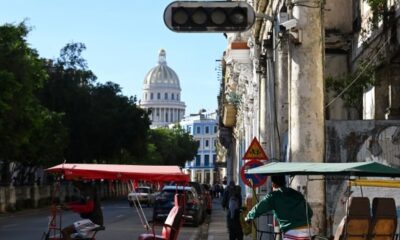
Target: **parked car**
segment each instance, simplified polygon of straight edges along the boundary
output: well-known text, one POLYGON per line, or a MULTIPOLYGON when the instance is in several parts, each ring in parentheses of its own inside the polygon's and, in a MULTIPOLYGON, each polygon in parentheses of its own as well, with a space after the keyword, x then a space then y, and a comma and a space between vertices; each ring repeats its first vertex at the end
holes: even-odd
POLYGON ((197 192, 195 188, 190 186, 165 186, 162 190, 157 196, 155 200, 153 214, 153 221, 163 221, 168 215, 174 204, 174 197, 176 193, 185 194, 185 210, 184 215, 189 216, 189 217, 186 221, 194 225, 194 226, 198 226, 203 221, 204 217, 204 211, 203 206, 200 201, 197 192))
POLYGON ((141 204, 145 204, 149 206, 154 204, 155 198, 155 194, 150 186, 139 186, 133 191, 128 194, 128 199, 129 205, 132 207, 134 205, 134 201, 138 200, 141 204))
POLYGON ((206 195, 206 191, 203 185, 197 182, 189 182, 189 185, 194 187, 196 190, 198 194, 199 201, 200 201, 203 207, 204 213, 203 211, 203 216, 205 216, 209 203, 208 204, 208 199, 206 195))

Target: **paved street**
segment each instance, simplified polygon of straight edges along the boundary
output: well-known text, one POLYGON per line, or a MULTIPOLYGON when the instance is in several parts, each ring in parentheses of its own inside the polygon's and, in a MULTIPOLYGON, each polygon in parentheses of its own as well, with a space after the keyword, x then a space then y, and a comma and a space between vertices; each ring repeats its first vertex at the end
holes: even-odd
MULTIPOLYGON (((140 234, 147 231, 141 226, 139 217, 135 209, 128 206, 127 201, 120 201, 116 202, 107 202, 103 203, 103 211, 106 230, 98 233, 96 240, 104 240, 115 239, 128 240, 137 239, 140 234)), ((33 210, 27 210, 11 214, 4 214, 0 215, 0 233, 1 239, 23 240, 34 239, 40 239, 43 233, 47 228, 47 221, 50 210, 48 209, 35 209, 33 210)), ((197 228, 189 226, 184 226, 180 232, 179 239, 184 240, 196 239, 202 226, 197 228)), ((62 220, 63 226, 72 222, 80 219, 77 214, 70 212, 66 212, 63 216, 62 220)), ((145 214, 149 219, 152 214, 152 208, 144 208, 145 214)), ((160 228, 156 229, 156 233, 162 233, 160 228)))

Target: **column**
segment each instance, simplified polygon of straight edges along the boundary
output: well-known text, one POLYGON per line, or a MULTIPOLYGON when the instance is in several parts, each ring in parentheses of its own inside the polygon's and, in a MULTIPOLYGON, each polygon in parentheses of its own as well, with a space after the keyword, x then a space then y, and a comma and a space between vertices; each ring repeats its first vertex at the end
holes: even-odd
MULTIPOLYGON (((324 162, 324 85, 323 68, 324 50, 323 5, 322 1, 317 1, 313 4, 319 6, 315 8, 300 6, 295 6, 291 8, 292 18, 297 19, 298 23, 297 30, 301 31, 302 39, 301 43, 294 43, 292 36, 289 36, 289 60, 288 65, 289 75, 289 142, 290 160, 294 162, 298 161, 317 162, 324 162)), ((325 206, 325 191, 323 181, 315 181, 307 182, 306 178, 296 177, 292 183, 293 189, 300 189, 306 192, 308 200, 314 211, 314 215, 312 219, 313 231, 318 235, 324 235, 326 229, 325 206)))

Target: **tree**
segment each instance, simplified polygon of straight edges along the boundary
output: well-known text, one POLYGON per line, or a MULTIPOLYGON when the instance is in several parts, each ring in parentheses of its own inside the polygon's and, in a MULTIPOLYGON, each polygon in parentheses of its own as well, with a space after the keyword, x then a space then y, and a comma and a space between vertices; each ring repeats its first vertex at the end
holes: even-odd
POLYGON ((164 165, 175 165, 184 166, 185 162, 192 159, 196 156, 199 145, 199 143, 193 139, 193 137, 186 132, 178 125, 171 128, 173 129, 162 128, 150 130, 150 142, 155 145, 157 151, 161 157, 161 163, 164 165))
POLYGON ((36 50, 29 48, 25 38, 30 31, 23 22, 16 26, 8 24, 0 26, 0 161, 2 161, 2 183, 9 183, 11 179, 9 169, 11 161, 17 164, 19 176, 26 183, 26 178, 31 183, 33 179, 32 172, 36 167, 47 163, 51 159, 56 159, 64 147, 63 141, 65 134, 65 130, 60 123, 61 115, 51 111, 41 105, 36 95, 36 93, 47 79, 47 75, 44 66, 44 62, 37 54, 36 50))
POLYGON ((181 126, 177 125, 172 128, 177 139, 178 153, 179 165, 183 166, 186 161, 191 160, 197 155, 197 153, 199 146, 199 142, 193 139, 193 138, 194 137, 184 130, 181 126))
POLYGON ((67 146, 64 153, 64 159, 70 162, 90 162, 94 160, 94 155, 91 151, 91 143, 90 134, 92 125, 91 106, 91 93, 96 77, 91 71, 86 69, 86 61, 81 57, 81 53, 86 49, 85 45, 81 43, 70 43, 60 50, 60 57, 54 61, 49 60, 46 65, 49 76, 49 80, 45 83, 44 87, 40 93, 40 99, 45 106, 55 112, 64 114, 63 124, 68 130, 68 137, 67 146))
POLYGON ((69 43, 61 50, 60 57, 54 62, 48 61, 48 69, 50 78, 42 93, 42 99, 46 106, 54 111, 65 113, 64 125, 69 129, 69 143, 65 155, 67 162, 131 163, 141 160, 142 156, 146 155, 147 149, 147 138, 150 121, 145 111, 136 106, 136 98, 123 96, 119 85, 111 82, 103 84, 96 83, 96 77, 87 67, 86 61, 81 57, 81 53, 87 48, 81 43, 69 43))
POLYGON ((129 163, 140 162, 147 151, 147 137, 150 124, 150 121, 145 111, 137 107, 135 98, 127 98, 121 94, 121 89, 119 85, 108 81, 106 84, 98 84, 92 91, 92 106, 91 110, 92 122, 92 138, 94 142, 93 147, 93 152, 96 153, 96 159, 102 160, 107 162, 122 163, 129 163))

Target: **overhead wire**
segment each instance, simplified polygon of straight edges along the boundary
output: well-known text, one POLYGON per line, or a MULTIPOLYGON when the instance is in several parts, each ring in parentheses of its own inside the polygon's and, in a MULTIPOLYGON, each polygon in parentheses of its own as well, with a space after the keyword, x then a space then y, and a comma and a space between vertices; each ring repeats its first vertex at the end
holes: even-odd
POLYGON ((326 103, 325 108, 329 107, 331 104, 337 100, 351 87, 361 76, 368 68, 374 61, 378 55, 384 48, 388 43, 390 40, 390 38, 388 38, 385 42, 375 54, 367 63, 365 66, 351 83, 348 85, 333 99, 327 104, 326 103))

